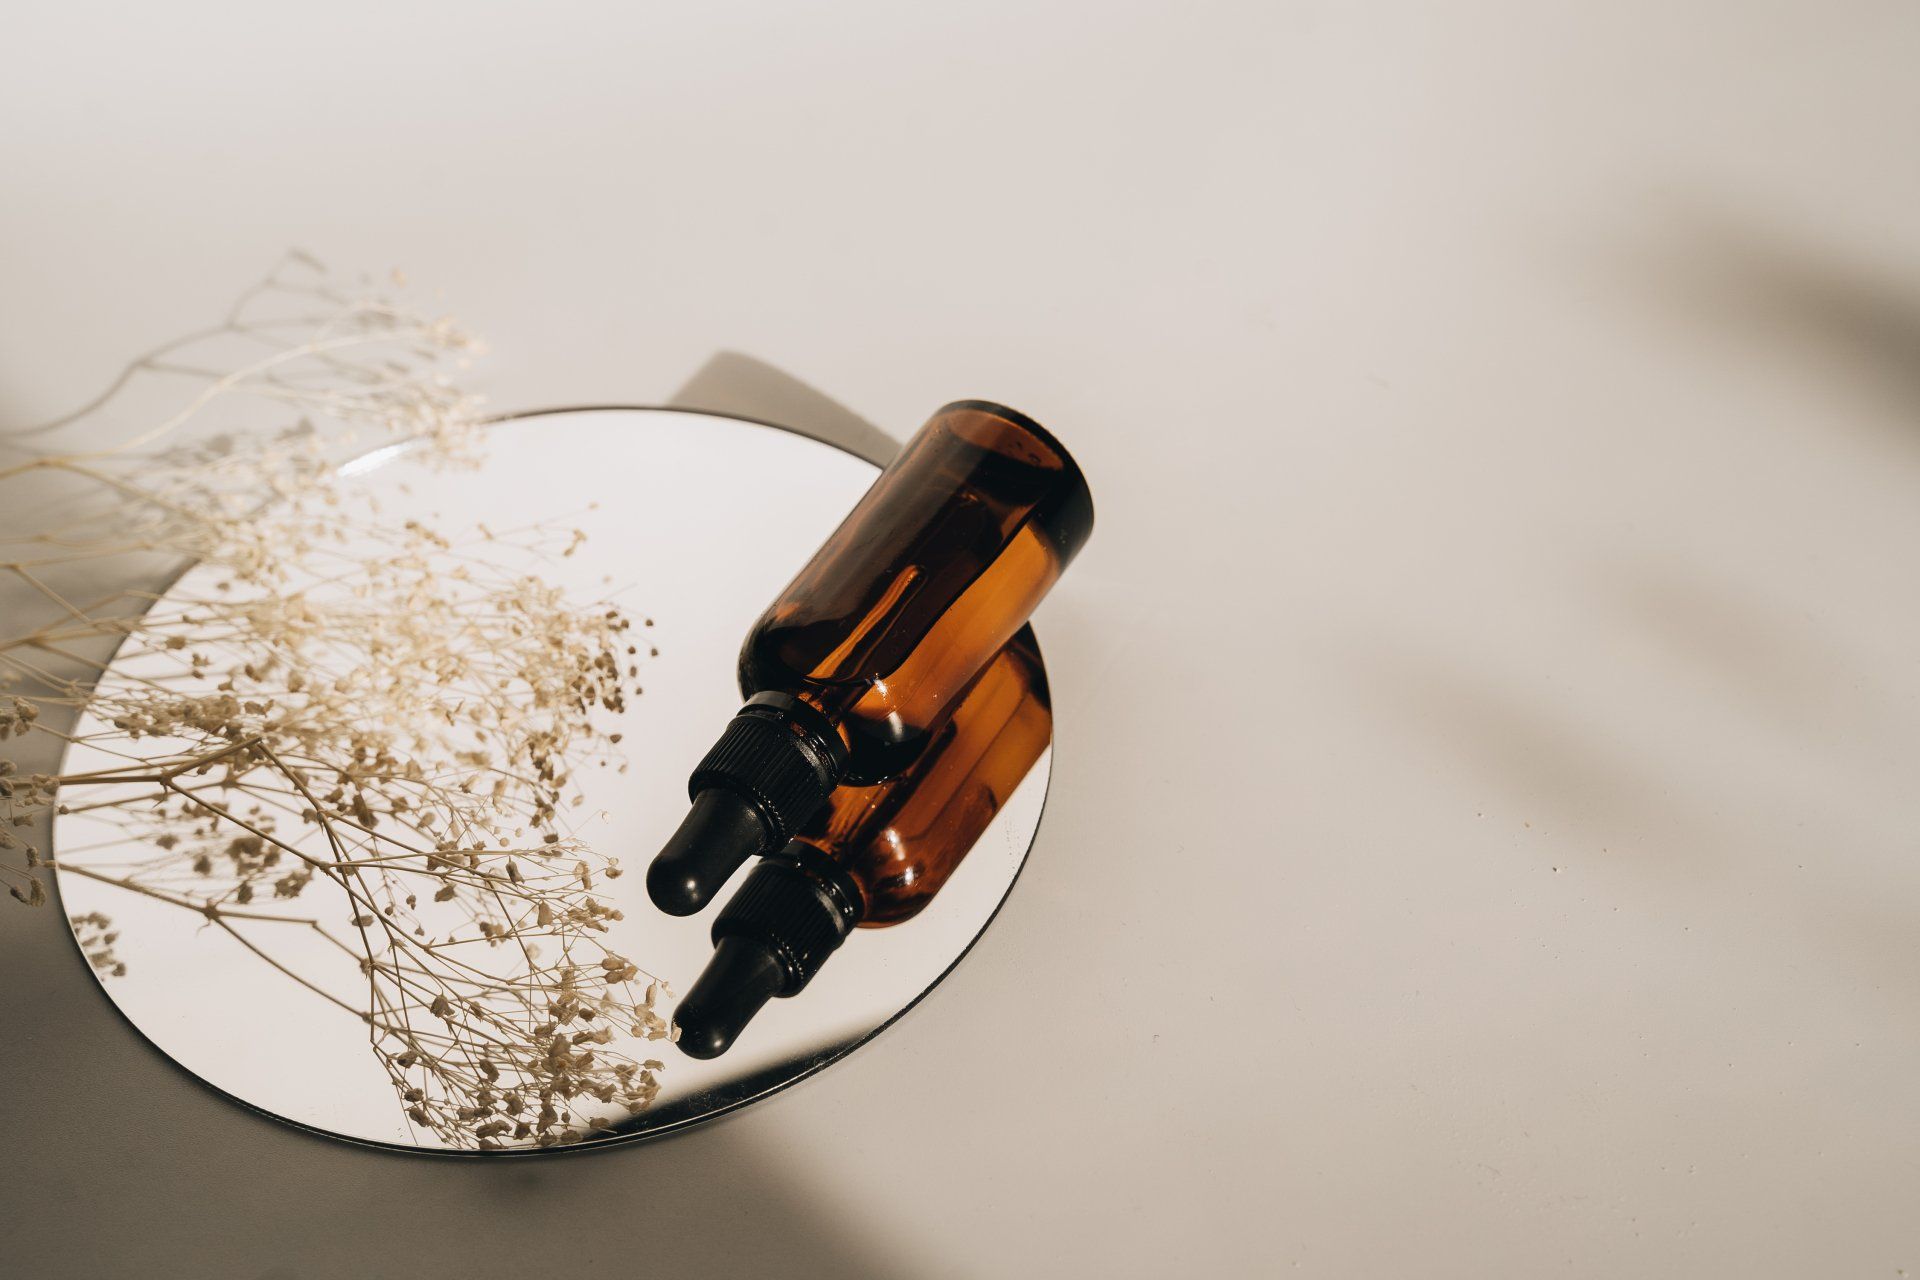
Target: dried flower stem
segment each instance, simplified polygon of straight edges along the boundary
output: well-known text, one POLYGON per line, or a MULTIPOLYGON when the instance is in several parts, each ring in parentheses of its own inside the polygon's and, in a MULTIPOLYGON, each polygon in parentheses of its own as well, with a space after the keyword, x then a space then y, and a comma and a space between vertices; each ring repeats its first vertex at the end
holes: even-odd
MULTIPOLYGON (((395 526, 341 486, 328 455, 357 428, 411 443, 414 460, 439 467, 472 464, 482 440, 476 405, 443 371, 474 346, 449 320, 424 318, 389 300, 346 295, 297 255, 246 296, 225 325, 155 349, 82 412, 16 435, 12 447, 108 408, 137 372, 193 377, 201 384, 182 407, 108 449, 34 455, 0 469, 0 497, 61 481, 59 522, 0 547, 0 569, 44 603, 47 618, 0 643, 0 702, 0 737, 49 733, 71 746, 72 772, 24 775, 0 761, 0 878, 22 902, 45 901, 40 869, 50 866, 195 913, 283 975, 359 1019, 412 1124, 450 1145, 486 1148, 570 1142, 651 1102, 660 1066, 608 1048, 616 1035, 666 1039, 669 1027, 653 1008, 661 980, 606 948, 602 936, 621 914, 593 890, 619 866, 568 834, 561 819, 579 768, 618 764, 596 717, 625 709, 639 660, 621 609, 574 604, 540 578, 541 562, 573 553, 584 535, 543 525, 450 534, 411 520, 395 526), (358 1004, 289 967, 244 924, 312 931, 358 968, 366 987, 358 1004), (9 832, 52 810, 112 822, 111 838, 54 864, 9 832), (278 431, 217 436, 152 452, 216 408, 244 400, 296 418, 278 431), (198 566, 165 596, 127 586, 73 602, 46 574, 118 576, 154 563, 198 566), (264 349, 221 371, 198 349, 218 339, 264 349), (291 299, 328 308, 325 317, 256 315, 258 305, 291 299), (314 904, 312 916, 249 907, 261 897, 314 904), (71 732, 42 721, 54 710, 80 718, 71 732)), ((73 920, 89 959, 105 973, 125 972, 109 919, 93 913, 73 920)))

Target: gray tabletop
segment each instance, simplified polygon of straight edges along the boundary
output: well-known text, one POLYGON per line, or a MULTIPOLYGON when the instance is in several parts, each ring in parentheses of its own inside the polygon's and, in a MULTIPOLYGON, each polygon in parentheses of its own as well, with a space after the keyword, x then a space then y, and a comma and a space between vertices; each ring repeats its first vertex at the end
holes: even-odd
POLYGON ((50 5, 0 18, 0 420, 33 423, 90 397, 133 353, 216 315, 291 244, 349 271, 396 267, 492 342, 474 378, 498 409, 668 401, 691 377, 703 408, 787 395, 783 369, 895 437, 962 395, 1016 404, 1073 442, 1100 506, 1096 537, 1040 614, 1059 713, 1052 796, 1031 863, 1000 919, 956 974, 906 1020, 833 1071, 730 1120, 656 1145, 548 1162, 449 1164, 331 1145, 234 1109, 153 1055, 102 1001, 52 913, 0 912, 1 1270, 24 1276, 853 1275, 1772 1275, 1917 1273, 1920 686, 1920 170, 1913 165, 1920 16, 1890 4, 1191 4, 320 6, 183 3, 102 14, 50 5))

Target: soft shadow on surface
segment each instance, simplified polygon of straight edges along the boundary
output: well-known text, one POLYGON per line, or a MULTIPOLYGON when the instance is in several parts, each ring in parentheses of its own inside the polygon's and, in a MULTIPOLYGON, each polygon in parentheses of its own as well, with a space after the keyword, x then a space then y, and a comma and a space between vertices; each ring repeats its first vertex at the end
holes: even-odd
POLYGON ((1619 614, 1623 632, 1657 648, 1688 671, 1690 683, 1701 692, 1815 749, 1828 745, 1853 749, 1878 743, 1890 761, 1913 743, 1917 727, 1898 711, 1900 693, 1863 665, 1863 656, 1842 627, 1811 617, 1792 600, 1753 591, 1676 553, 1658 557, 1643 554, 1597 567, 1594 590, 1610 612, 1619 614))
POLYGON ((1831 366, 1833 372, 1881 391, 1908 424, 1907 438, 1920 445, 1920 278, 1900 279, 1866 269, 1857 256, 1821 250, 1802 240, 1729 215, 1695 211, 1672 233, 1630 256, 1626 278, 1646 299, 1756 347, 1831 366))
POLYGON ((728 1122, 645 1146, 544 1160, 456 1161, 370 1152, 295 1132, 224 1102, 148 1051, 106 1010, 62 937, 39 927, 0 941, 9 976, 8 1015, 36 1027, 0 1048, 8 1089, 9 1158, 0 1179, 9 1207, 6 1274, 36 1278, 271 1276, 276 1277, 578 1275, 885 1277, 913 1274, 908 1262, 877 1255, 841 1207, 823 1204, 782 1153, 746 1124, 728 1122), (43 962, 49 954, 65 965, 70 983, 43 962))
MULTIPOLYGON (((1481 648, 1455 647, 1405 631, 1397 641, 1359 635, 1327 658, 1403 737, 1430 752, 1434 767, 1466 774, 1546 833, 1540 850, 1609 870, 1645 910, 1669 913, 1699 903, 1755 926, 1752 934, 1818 958, 1835 990, 1876 993, 1891 1020, 1910 1021, 1920 1007, 1920 935, 1912 905, 1920 880, 1896 816, 1909 809, 1919 727, 1910 686, 1858 632, 1859 622, 1817 609, 1803 568, 1772 581, 1763 562, 1689 555, 1686 514, 1673 515, 1662 551, 1613 549, 1603 537, 1560 545, 1552 607, 1579 617, 1586 630, 1579 657, 1540 662, 1536 651, 1507 671, 1494 636, 1481 648)), ((1876 465, 1905 478, 1920 443, 1920 283, 1900 281, 1735 219, 1696 216, 1667 237, 1626 254, 1619 278, 1640 308, 1754 367, 1786 365, 1818 387, 1863 392, 1882 406, 1835 398, 1834 412, 1811 408, 1780 458, 1814 457, 1864 481, 1876 465), (1851 428, 1881 433, 1868 450, 1842 439, 1851 428)), ((1832 493, 1793 501, 1791 484, 1739 518, 1801 534, 1810 547, 1895 568, 1912 560, 1910 547, 1846 539, 1820 523, 1832 493)), ((1722 495, 1739 482, 1740 443, 1721 471, 1703 461, 1697 483, 1722 495)), ((1678 437, 1693 424, 1665 424, 1678 437)), ((1485 857, 1510 856, 1489 843, 1485 857)))
MULTIPOLYGON (((1907 1022, 1920 1015, 1920 934, 1911 905, 1920 886, 1920 868, 1874 866, 1888 838, 1842 799, 1808 807, 1796 823, 1793 797, 1807 787, 1769 788, 1763 777, 1744 784, 1698 778, 1674 760, 1659 719, 1623 732, 1617 722, 1584 720, 1548 693, 1521 689, 1465 659, 1413 648, 1384 648, 1357 641, 1326 663, 1366 695, 1400 735, 1430 751, 1431 767, 1473 777, 1512 816, 1524 816, 1540 841, 1534 861, 1597 867, 1640 887, 1633 897, 1643 909, 1670 912, 1714 904, 1716 910, 1751 916, 1824 957, 1833 979, 1851 991, 1877 992, 1889 1018, 1907 1022), (1824 865, 1851 852, 1854 865, 1843 873, 1824 865)), ((1784 710, 1751 690, 1745 711, 1765 719, 1784 710)), ((1749 728, 1741 715, 1727 715, 1724 732, 1730 742, 1749 728)), ((1883 776, 1880 789, 1896 803, 1911 787, 1883 776)), ((1827 673, 1805 672, 1784 679, 1803 688, 1818 683, 1827 673)), ((1514 857, 1501 836, 1477 856, 1514 857)), ((1719 697, 1728 686, 1703 674, 1700 682, 1719 697)))
MULTIPOLYGON (((150 1047, 110 1007, 74 946, 56 903, 38 912, 16 907, 0 916, 0 1118, 9 1142, 0 1180, 10 1222, 2 1271, 39 1278, 147 1275, 284 1277, 598 1274, 892 1277, 914 1274, 909 1261, 879 1254, 867 1226, 827 1203, 752 1119, 727 1119, 660 1141, 534 1159, 468 1160, 389 1154, 307 1135, 234 1106, 150 1047)), ((891 457, 898 443, 809 387, 750 357, 725 352, 705 365, 672 402, 788 424, 878 462, 891 457)), ((57 764, 58 741, 37 735, 7 743, 4 755, 29 772, 57 764)), ((34 604, 11 582, 0 597, 0 617, 15 623, 34 604)), ((46 848, 47 830, 19 833, 46 848)), ((0 513, 0 524, 17 529, 19 513, 0 513)))
POLYGON ((1435 752, 1435 767, 1455 767, 1497 783, 1503 793, 1527 801, 1527 821, 1574 833, 1597 854, 1632 864, 1661 879, 1694 879, 1727 856, 1707 814, 1685 789, 1648 762, 1651 753, 1634 740, 1577 719, 1555 701, 1502 682, 1498 672, 1435 652, 1356 641, 1331 658, 1401 731, 1411 733, 1435 752))

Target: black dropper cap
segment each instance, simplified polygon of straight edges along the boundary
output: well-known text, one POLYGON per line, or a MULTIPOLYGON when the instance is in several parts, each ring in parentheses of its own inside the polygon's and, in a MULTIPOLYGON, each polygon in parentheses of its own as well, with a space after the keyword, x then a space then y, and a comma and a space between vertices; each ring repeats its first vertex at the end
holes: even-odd
POLYGON ((679 1049, 695 1058, 708 1059, 722 1055, 771 997, 790 997, 801 991, 864 915, 864 903, 857 886, 839 867, 810 846, 797 841, 761 862, 715 919, 711 935, 717 950, 675 1012, 679 1049))
POLYGON ((748 701, 693 772, 688 786, 693 807, 648 869, 648 895, 659 909, 677 916, 692 915, 703 908, 741 865, 756 855, 782 848, 823 805, 846 772, 846 748, 830 724, 816 710, 783 693, 760 693, 748 701))
POLYGON ((774 951, 755 940, 740 935, 719 939, 712 958, 680 1005, 675 1020, 678 1047, 689 1056, 704 1060, 718 1057, 728 1049, 744 1027, 770 998, 785 993, 789 974, 774 951))

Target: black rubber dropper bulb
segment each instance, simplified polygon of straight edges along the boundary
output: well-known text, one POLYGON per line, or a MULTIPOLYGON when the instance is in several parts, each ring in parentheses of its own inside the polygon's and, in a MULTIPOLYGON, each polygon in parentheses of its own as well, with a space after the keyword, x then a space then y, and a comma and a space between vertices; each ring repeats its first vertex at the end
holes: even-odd
POLYGON ((788 985, 788 973, 773 950, 757 940, 742 936, 721 938, 710 961, 675 1012, 679 1050, 697 1059, 713 1059, 724 1053, 763 1005, 788 985))
POLYGON ((694 793, 692 808, 649 867, 646 880, 648 894, 655 905, 668 914, 682 916, 698 913, 738 868, 768 844, 766 825, 757 807, 736 792, 716 787, 694 793))
POLYGON ((731 720, 719 740, 693 771, 688 785, 692 808, 649 867, 646 886, 653 904, 668 914, 683 916, 699 912, 741 866, 754 856, 780 850, 827 801, 845 773, 847 748, 827 721, 811 707, 784 693, 757 693, 731 720))
POLYGON ((770 998, 793 996, 803 989, 864 915, 864 902, 857 885, 839 867, 809 845, 796 840, 779 853, 763 859, 715 919, 711 934, 716 949, 708 964, 675 1011, 678 1047, 692 1058, 711 1059, 725 1053, 770 998))

